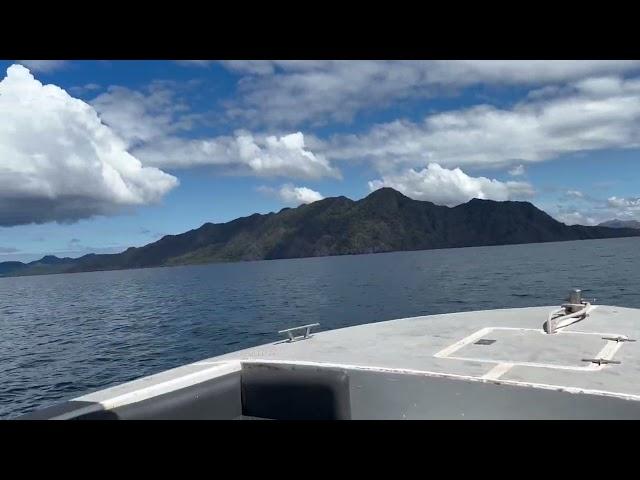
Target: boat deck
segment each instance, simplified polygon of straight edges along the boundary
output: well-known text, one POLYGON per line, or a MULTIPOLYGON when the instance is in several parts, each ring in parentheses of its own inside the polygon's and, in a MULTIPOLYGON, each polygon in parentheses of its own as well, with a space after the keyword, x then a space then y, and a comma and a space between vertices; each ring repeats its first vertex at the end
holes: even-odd
POLYGON ((551 334, 545 333, 543 326, 554 306, 467 312, 407 318, 314 333, 307 338, 291 341, 287 339, 207 359, 99 391, 29 414, 27 418, 90 418, 151 419, 172 418, 246 419, 255 418, 294 419, 517 418, 640 418, 640 340, 640 310, 602 305, 588 307, 588 316, 551 334))
POLYGON ((555 387, 567 390, 599 393, 640 400, 640 342, 611 340, 618 337, 640 340, 640 310, 602 305, 594 305, 587 318, 564 328, 555 334, 546 334, 541 327, 555 306, 465 312, 400 319, 316 333, 307 339, 291 342, 285 340, 208 359, 197 363, 203 365, 224 361, 304 363, 432 375, 440 375, 496 382, 555 387), (583 360, 600 358, 621 363, 599 364, 583 360))

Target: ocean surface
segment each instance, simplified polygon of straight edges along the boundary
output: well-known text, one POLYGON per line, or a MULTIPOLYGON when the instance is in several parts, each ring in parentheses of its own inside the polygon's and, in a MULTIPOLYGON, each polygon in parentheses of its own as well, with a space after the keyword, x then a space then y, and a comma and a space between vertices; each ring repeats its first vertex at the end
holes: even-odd
POLYGON ((0 418, 6 419, 96 390, 216 355, 278 340, 277 330, 318 321, 322 330, 405 317, 459 311, 561 304, 571 288, 581 288, 589 299, 596 297, 596 303, 640 308, 640 237, 567 242, 285 260, 11 278, 0 278, 0 418))

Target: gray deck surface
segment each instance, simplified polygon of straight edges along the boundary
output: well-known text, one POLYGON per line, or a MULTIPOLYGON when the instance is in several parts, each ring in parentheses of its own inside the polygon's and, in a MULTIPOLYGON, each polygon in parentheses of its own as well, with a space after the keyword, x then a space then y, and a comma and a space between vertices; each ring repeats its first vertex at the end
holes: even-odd
POLYGON ((605 393, 640 400, 640 342, 618 342, 602 339, 605 335, 623 336, 640 340, 640 310, 599 305, 592 309, 587 318, 550 335, 543 332, 542 326, 548 315, 556 306, 467 312, 401 319, 316 333, 310 338, 289 343, 284 341, 248 349, 196 362, 201 365, 230 360, 250 361, 307 362, 379 369, 392 369, 485 379, 503 382, 518 382, 605 393), (581 360, 596 357, 609 358, 622 364, 598 365, 581 360), (479 339, 496 340, 488 345, 474 344, 479 339), (456 342, 467 342, 456 349, 456 342))

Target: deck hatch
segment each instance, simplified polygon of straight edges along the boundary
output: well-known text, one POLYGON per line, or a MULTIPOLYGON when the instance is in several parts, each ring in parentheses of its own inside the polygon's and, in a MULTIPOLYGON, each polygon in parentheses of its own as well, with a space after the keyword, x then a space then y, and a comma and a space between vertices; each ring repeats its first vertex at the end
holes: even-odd
POLYGON ((598 368, 603 365, 617 363, 614 357, 625 342, 617 339, 626 337, 622 335, 593 332, 562 331, 554 335, 546 335, 543 330, 522 328, 500 327, 487 327, 459 340, 435 354, 436 357, 479 362, 518 365, 524 365, 562 369, 580 370, 598 368), (585 359, 602 359, 586 367, 585 359))
POLYGON ((481 339, 477 341, 474 343, 477 345, 490 345, 496 342, 496 340, 494 339, 481 339))

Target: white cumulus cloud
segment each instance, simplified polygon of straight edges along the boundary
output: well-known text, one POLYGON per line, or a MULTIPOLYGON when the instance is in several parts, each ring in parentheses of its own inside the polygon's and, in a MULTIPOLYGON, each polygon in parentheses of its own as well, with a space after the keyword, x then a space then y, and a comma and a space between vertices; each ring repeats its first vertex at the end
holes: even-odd
POLYGON ((640 198, 619 198, 614 196, 609 198, 608 199, 608 206, 615 208, 622 208, 635 209, 640 210, 640 198))
POLYGON ((556 219, 561 222, 567 225, 585 225, 590 226, 595 225, 599 222, 593 217, 578 211, 571 211, 567 212, 561 212, 555 215, 556 219))
POLYGON ((474 198, 495 200, 500 201, 531 197, 534 193, 533 189, 530 184, 523 182, 504 182, 484 177, 471 177, 458 168, 450 170, 442 167, 435 163, 431 163, 427 167, 419 171, 412 169, 399 173, 387 175, 380 179, 369 182, 369 187, 371 191, 384 187, 391 187, 414 199, 427 200, 440 205, 454 206, 468 201, 474 198))
POLYGON ((70 87, 68 90, 70 93, 77 96, 91 93, 101 89, 101 85, 96 83, 88 83, 84 85, 70 87))
POLYGON ((228 104, 228 113, 231 117, 257 124, 292 126, 305 122, 322 123, 333 121, 345 122, 352 120, 357 113, 365 109, 383 108, 395 102, 453 92, 458 89, 477 84, 534 86, 555 83, 575 82, 588 77, 614 75, 640 69, 640 62, 600 60, 591 61, 533 60, 458 60, 452 61, 354 60, 242 60, 222 62, 228 69, 243 75, 239 88, 241 98, 228 104))
POLYGON ((412 167, 434 161, 446 167, 471 165, 496 166, 545 161, 565 154, 610 148, 640 148, 640 79, 599 78, 577 82, 569 87, 570 92, 540 100, 525 100, 508 109, 485 105, 436 113, 417 123, 401 120, 374 126, 370 131, 360 135, 337 135, 324 146, 323 153, 335 160, 357 159, 372 162, 380 171, 401 164, 412 167))
POLYGON ((289 183, 282 185, 278 190, 271 187, 262 186, 258 188, 259 191, 279 198, 284 204, 296 206, 315 202, 323 199, 324 197, 318 192, 306 187, 297 187, 289 183))
POLYGON ((193 115, 186 114, 188 106, 176 98, 176 91, 161 82, 155 82, 146 87, 145 91, 137 91, 121 86, 109 86, 107 91, 99 95, 90 102, 98 113, 102 121, 106 124, 121 138, 126 141, 128 146, 132 147, 166 137, 174 132, 190 129, 193 124, 193 115))
POLYGON ((157 202, 178 183, 176 178, 156 168, 143 166, 139 160, 127 152, 125 143, 108 127, 102 123, 94 108, 54 85, 44 85, 33 77, 26 67, 17 64, 9 67, 6 76, 0 83, 0 222, 3 226, 54 221, 67 222, 102 214, 113 214, 130 207, 157 202))
POLYGON ((510 169, 508 173, 512 176, 521 176, 525 174, 525 167, 522 165, 518 165, 510 169))
POLYGON ((223 136, 206 139, 189 140, 176 137, 169 137, 159 140, 134 151, 146 164, 162 167, 179 168, 187 168, 202 165, 218 166, 234 173, 249 174, 259 176, 279 176, 296 178, 315 179, 326 177, 340 178, 340 172, 332 166, 324 156, 311 151, 306 147, 304 135, 300 132, 280 136, 272 135, 258 135, 245 131, 238 131, 232 136, 223 136))
POLYGON ((570 190, 565 192, 563 196, 560 200, 567 199, 573 200, 571 203, 564 202, 558 203, 555 207, 549 206, 548 211, 557 219, 569 225, 577 224, 588 225, 595 225, 603 222, 609 220, 617 219, 622 220, 640 220, 640 198, 636 197, 618 197, 614 196, 604 199, 586 194, 576 190, 570 190))
POLYGON ((574 198, 583 199, 584 198, 584 194, 580 191, 576 190, 569 190, 564 194, 568 197, 572 197, 574 198))

